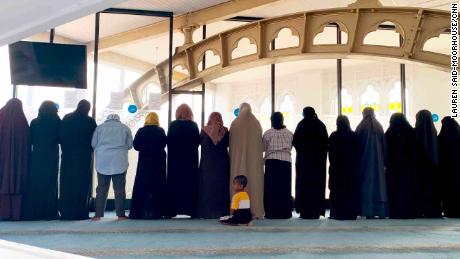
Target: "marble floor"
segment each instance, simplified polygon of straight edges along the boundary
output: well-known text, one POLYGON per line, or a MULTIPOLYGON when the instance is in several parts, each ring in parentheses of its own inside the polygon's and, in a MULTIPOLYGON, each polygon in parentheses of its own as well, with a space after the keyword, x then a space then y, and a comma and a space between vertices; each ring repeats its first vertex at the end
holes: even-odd
MULTIPOLYGON (((102 258, 120 258, 209 257, 290 258, 460 258, 460 219, 378 220, 337 221, 324 218, 319 220, 302 220, 295 218, 288 220, 259 220, 249 227, 239 227, 223 226, 215 220, 192 220, 184 218, 157 221, 129 220, 117 222, 113 214, 109 213, 107 217, 98 222, 78 221, 0 222, 0 239, 7 241, 89 257, 102 258)), ((0 242, 0 255, 2 248, 0 242)))

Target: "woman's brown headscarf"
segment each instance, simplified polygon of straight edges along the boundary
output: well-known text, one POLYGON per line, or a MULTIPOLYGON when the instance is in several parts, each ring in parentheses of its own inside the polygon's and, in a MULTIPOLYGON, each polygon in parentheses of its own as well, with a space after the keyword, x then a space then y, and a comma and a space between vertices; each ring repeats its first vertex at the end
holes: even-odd
POLYGON ((179 106, 176 111, 176 119, 179 120, 193 120, 193 113, 191 109, 188 105, 184 103, 179 106))
POLYGON ((203 130, 211 139, 215 146, 216 145, 220 142, 227 132, 228 130, 223 124, 223 122, 221 114, 217 112, 214 112, 210 114, 207 125, 203 127, 203 130))

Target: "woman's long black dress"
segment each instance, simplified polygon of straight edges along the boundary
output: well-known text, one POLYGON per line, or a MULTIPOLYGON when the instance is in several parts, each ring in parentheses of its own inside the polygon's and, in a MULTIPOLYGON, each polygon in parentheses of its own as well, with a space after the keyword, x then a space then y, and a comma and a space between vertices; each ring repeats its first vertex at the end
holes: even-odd
POLYGON ((292 217, 292 207, 293 209, 291 188, 292 188, 292 162, 275 159, 268 159, 265 161, 264 194, 264 199, 265 217, 269 219, 287 219, 292 217))
POLYGON ((417 182, 416 171, 416 139, 415 130, 410 126, 408 122, 400 121, 402 122, 392 122, 385 135, 387 146, 387 153, 385 165, 386 167, 386 178, 388 198, 389 218, 400 219, 416 218, 417 214, 417 191, 416 186, 417 182))
POLYGON ((299 213, 301 218, 310 219, 316 219, 325 214, 325 199, 326 177, 326 165, 328 142, 328 135, 325 125, 316 117, 304 118, 298 125, 295 131, 293 139, 293 145, 297 151, 296 164, 296 191, 295 204, 297 213, 299 213))
POLYGON ((190 120, 176 120, 170 124, 167 137, 168 151, 168 167, 167 180, 168 196, 169 200, 168 205, 168 212, 167 217, 174 217, 177 215, 188 215, 192 217, 196 217, 197 196, 198 182, 198 148, 200 141, 200 135, 198 127, 196 123, 190 120))
POLYGON ((57 206, 58 198, 58 177, 59 155, 59 131, 61 120, 57 117, 39 117, 33 120, 30 125, 32 149, 31 156, 31 165, 29 177, 29 186, 27 204, 28 209, 24 218, 28 220, 54 220, 58 218, 58 210, 57 206))
POLYGON ((439 173, 439 152, 437 132, 433 122, 431 112, 422 109, 416 116, 416 127, 415 127, 417 139, 417 167, 418 189, 419 207, 417 216, 421 216, 429 218, 437 218, 442 217, 440 181, 441 179, 439 173))
POLYGON ((228 150, 229 140, 229 133, 227 132, 220 142, 216 146, 206 132, 201 131, 201 158, 198 179, 198 207, 197 216, 200 218, 211 219, 215 219, 229 214, 230 196, 228 190, 230 175, 230 166, 228 150))
POLYGON ((442 187, 443 193, 442 204, 444 215, 447 217, 460 218, 460 126, 453 118, 447 117, 442 120, 442 127, 439 136, 440 164, 440 172, 442 179, 442 187))
POLYGON ((359 213, 359 174, 361 159, 361 142, 358 135, 350 129, 348 130, 339 130, 332 133, 329 139, 329 159, 330 163, 329 170, 329 182, 328 186, 330 190, 330 217, 339 220, 355 220, 359 213))
POLYGON ((166 154, 165 150, 167 138, 164 131, 161 127, 153 126, 146 126, 138 130, 134 139, 133 145, 135 150, 139 151, 138 163, 132 197, 131 206, 129 217, 133 219, 160 219, 165 215, 166 197, 167 199, 165 184, 166 186, 166 154))
POLYGON ((60 219, 65 220, 84 220, 89 218, 89 205, 91 191, 91 187, 93 167, 93 150, 91 144, 92 136, 97 125, 94 119, 88 116, 86 111, 77 110, 70 114, 66 115, 62 121, 60 131, 60 137, 62 153, 61 157, 60 178, 60 189, 59 203, 60 219))

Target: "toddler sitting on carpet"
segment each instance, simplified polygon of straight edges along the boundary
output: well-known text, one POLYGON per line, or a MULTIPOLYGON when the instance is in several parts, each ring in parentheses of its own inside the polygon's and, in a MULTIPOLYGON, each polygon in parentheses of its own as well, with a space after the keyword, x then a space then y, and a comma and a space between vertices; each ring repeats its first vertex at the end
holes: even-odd
POLYGON ((248 193, 244 191, 244 190, 247 185, 247 178, 243 175, 239 175, 234 178, 232 183, 232 187, 235 193, 232 199, 230 211, 231 215, 219 218, 222 224, 233 225, 249 225, 252 220, 252 215, 250 209, 250 201, 248 193))

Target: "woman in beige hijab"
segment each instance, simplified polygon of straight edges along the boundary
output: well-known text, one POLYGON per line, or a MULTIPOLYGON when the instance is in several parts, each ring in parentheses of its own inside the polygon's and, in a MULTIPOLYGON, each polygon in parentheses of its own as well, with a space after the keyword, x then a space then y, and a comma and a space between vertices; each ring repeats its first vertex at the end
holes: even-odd
MULTIPOLYGON (((240 106, 240 111, 238 116, 232 123, 230 129, 230 159, 231 179, 238 175, 245 175, 248 179, 247 191, 249 194, 251 202, 251 211, 254 218, 264 218, 264 213, 263 196, 264 188, 263 155, 262 130, 260 123, 252 113, 250 105, 247 103, 242 103, 240 106)), ((234 196, 232 192, 230 196, 234 196)))

